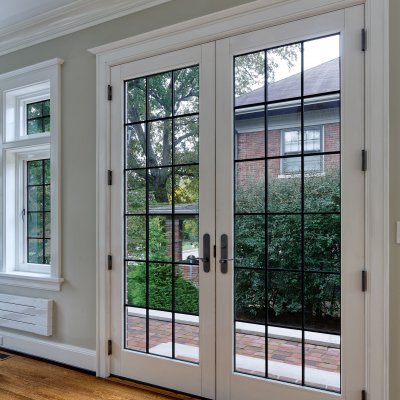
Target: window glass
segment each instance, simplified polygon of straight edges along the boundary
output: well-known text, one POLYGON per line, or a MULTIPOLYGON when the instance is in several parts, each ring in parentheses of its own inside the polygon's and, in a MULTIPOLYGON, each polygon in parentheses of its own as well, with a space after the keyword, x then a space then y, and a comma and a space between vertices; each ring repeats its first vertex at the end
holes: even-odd
MULTIPOLYGON (((322 151, 322 142, 321 127, 306 127, 304 130, 304 153, 318 153, 322 151)), ((282 132, 283 138, 283 155, 292 155, 301 153, 301 129, 292 129, 290 130, 286 130, 282 132)), ((282 158, 282 173, 287 174, 300 173, 301 169, 301 158, 298 157, 282 158)), ((318 172, 322 171, 322 156, 319 155, 304 157, 304 171, 314 171, 318 172)))
POLYGON ((50 132, 50 99, 41 101, 27 104, 27 135, 37 134, 42 133, 50 132))
POLYGON ((26 191, 27 195, 26 202, 27 206, 26 210, 27 222, 26 234, 27 248, 27 263, 42 264, 50 264, 51 222, 50 193, 50 159, 42 159, 27 162, 27 178, 26 191))

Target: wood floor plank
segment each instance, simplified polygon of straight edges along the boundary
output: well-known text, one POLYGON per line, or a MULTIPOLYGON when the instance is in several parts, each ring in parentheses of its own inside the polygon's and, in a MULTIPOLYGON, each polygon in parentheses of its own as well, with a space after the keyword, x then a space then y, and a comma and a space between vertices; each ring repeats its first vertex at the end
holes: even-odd
POLYGON ((166 391, 154 388, 149 389, 145 386, 116 378, 102 379, 63 367, 32 359, 19 356, 0 361, 0 400, 7 400, 161 400, 182 399, 189 400, 194 398, 181 395, 176 395, 166 391))

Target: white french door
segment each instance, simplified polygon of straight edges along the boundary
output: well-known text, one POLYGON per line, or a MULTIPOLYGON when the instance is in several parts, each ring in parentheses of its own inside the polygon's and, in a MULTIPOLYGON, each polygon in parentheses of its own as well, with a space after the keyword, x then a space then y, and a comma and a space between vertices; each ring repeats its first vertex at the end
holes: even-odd
POLYGON ((214 103, 215 74, 214 43, 196 47, 113 67, 111 80, 118 97, 112 103, 112 129, 111 152, 112 166, 115 176, 111 198, 112 252, 115 259, 111 280, 111 296, 113 353, 111 359, 111 370, 113 374, 213 399, 215 391, 215 262, 208 254, 208 262, 199 262, 199 258, 208 252, 215 241, 215 171, 214 162, 215 142, 214 103), (203 241, 204 233, 209 236, 203 241))
MULTIPOLYGON (((223 233, 228 236, 228 263, 227 274, 217 273, 217 399, 338 399, 358 399, 364 382, 364 300, 360 284, 360 276, 364 263, 364 179, 360 164, 360 155, 364 145, 363 102, 363 55, 360 49, 360 33, 363 26, 363 7, 355 7, 238 36, 217 42, 217 125, 216 132, 217 166, 216 218, 217 242, 223 233), (248 70, 256 71, 253 77, 248 70)), ((217 260, 222 258, 217 244, 217 260)))
POLYGON ((358 399, 365 382, 364 298, 360 278, 364 263, 364 179, 360 163, 364 140, 364 61, 360 46, 360 32, 363 26, 363 6, 357 6, 113 67, 111 81, 117 98, 112 101, 111 167, 115 177, 111 197, 111 247, 114 260, 111 281, 112 342, 111 373, 211 399, 270 399, 297 400, 358 399))

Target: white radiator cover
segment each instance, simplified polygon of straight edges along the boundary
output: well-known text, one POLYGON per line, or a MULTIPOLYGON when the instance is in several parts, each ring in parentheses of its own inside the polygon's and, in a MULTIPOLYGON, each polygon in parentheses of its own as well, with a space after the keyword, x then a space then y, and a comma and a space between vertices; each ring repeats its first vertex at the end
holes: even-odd
POLYGON ((0 327, 12 328, 21 331, 29 332, 45 336, 52 336, 52 326, 53 300, 38 298, 34 298, 10 295, 4 294, 0 294, 0 327))

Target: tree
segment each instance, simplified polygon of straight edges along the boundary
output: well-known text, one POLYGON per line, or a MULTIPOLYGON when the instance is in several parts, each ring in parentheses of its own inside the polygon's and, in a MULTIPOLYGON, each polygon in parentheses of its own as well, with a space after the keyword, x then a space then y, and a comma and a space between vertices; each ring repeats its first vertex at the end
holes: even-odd
MULTIPOLYGON (((196 66, 156 75, 147 78, 130 80, 127 84, 127 121, 135 124, 128 128, 126 140, 128 168, 144 167, 146 158, 148 166, 153 167, 149 171, 149 186, 154 189, 155 200, 159 203, 168 203, 168 182, 172 172, 171 168, 156 168, 163 166, 171 165, 174 151, 175 164, 189 164, 198 162, 198 119, 196 115, 183 117, 175 120, 174 128, 171 119, 159 120, 159 118, 169 117, 198 112, 199 82, 199 68, 196 66), (139 122, 147 118, 153 120, 146 125, 139 122)), ((176 170, 176 177, 189 177, 196 178, 188 170, 176 170)), ((143 169, 137 172, 144 178, 146 173, 143 169)))
MULTIPOLYGON (((126 118, 128 123, 133 124, 127 128, 126 140, 127 152, 127 168, 140 168, 146 166, 146 155, 148 166, 153 167, 149 171, 149 187, 153 189, 155 199, 157 203, 162 204, 168 203, 168 183, 172 173, 171 168, 156 168, 163 166, 171 165, 173 151, 175 159, 174 164, 198 163, 198 116, 193 116, 176 119, 174 127, 171 120, 158 120, 162 118, 199 112, 199 69, 197 65, 175 71, 163 73, 144 78, 134 79, 127 82, 126 87, 126 118), (142 122, 147 119, 152 120, 147 125, 142 122)), ((236 96, 262 86, 266 75, 268 82, 274 81, 276 71, 283 61, 289 68, 293 66, 299 54, 299 45, 295 44, 274 49, 268 51, 267 71, 265 71, 264 51, 254 53, 235 58, 235 92, 236 96)), ((191 174, 185 170, 176 170, 176 177, 188 177, 196 180, 199 176, 191 174)), ((138 174, 145 178, 145 170, 138 170, 138 174)))

